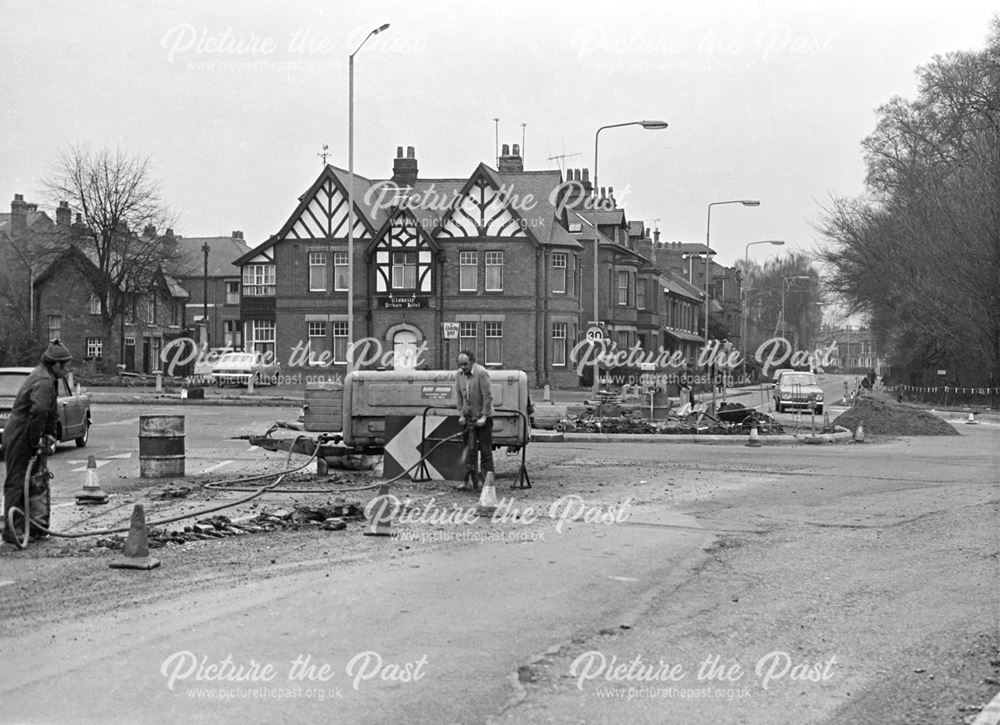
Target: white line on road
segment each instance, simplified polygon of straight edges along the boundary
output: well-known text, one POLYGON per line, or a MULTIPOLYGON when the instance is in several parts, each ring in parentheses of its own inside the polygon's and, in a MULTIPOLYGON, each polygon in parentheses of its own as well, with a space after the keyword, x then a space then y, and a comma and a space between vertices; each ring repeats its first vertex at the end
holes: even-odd
MULTIPOLYGON (((110 460, 95 460, 95 465, 98 469, 110 463, 110 460)), ((87 470, 87 466, 82 466, 77 468, 71 469, 71 472, 81 472, 87 470)))
POLYGON ((1 586, 13 584, 16 582, 13 580, 3 580, 5 581, 0 581, 0 586, 1 586))
POLYGON ((221 462, 207 468, 200 472, 203 474, 211 472, 234 462, 233 460, 226 460, 221 462))
POLYGON ((134 424, 139 422, 140 418, 136 417, 125 420, 117 421, 102 422, 92 423, 92 427, 105 426, 134 424))

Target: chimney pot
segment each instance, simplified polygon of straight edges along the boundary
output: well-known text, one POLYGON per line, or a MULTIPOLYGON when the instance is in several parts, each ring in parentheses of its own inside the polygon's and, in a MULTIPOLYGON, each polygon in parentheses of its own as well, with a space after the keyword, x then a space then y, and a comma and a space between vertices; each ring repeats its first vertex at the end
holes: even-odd
POLYGON ((517 143, 512 146, 512 155, 515 156, 520 156, 520 147, 517 143))
POLYGON ((399 147, 399 154, 395 160, 393 166, 393 175, 391 180, 399 187, 411 187, 415 184, 418 174, 418 165, 416 160, 414 147, 410 146, 406 148, 407 154, 404 158, 402 154, 402 147, 399 147))
POLYGON ((589 169, 585 167, 582 171, 582 181, 584 182, 588 182, 588 184, 590 180, 589 177, 589 169))
POLYGON ((244 239, 243 231, 239 230, 234 230, 232 233, 232 238, 235 239, 240 239, 240 240, 244 239))
POLYGON ((165 234, 168 237, 173 237, 174 235, 174 230, 171 228, 167 228, 165 234))
POLYGON ((23 202, 24 198, 23 199, 23 194, 19 194, 17 192, 14 196, 14 201, 16 201, 23 202))
POLYGON ((403 147, 401 146, 397 146, 397 149, 396 158, 403 158, 403 147))
POLYGON ((510 155, 509 150, 509 145, 507 144, 503 144, 501 148, 501 156, 508 156, 510 155))

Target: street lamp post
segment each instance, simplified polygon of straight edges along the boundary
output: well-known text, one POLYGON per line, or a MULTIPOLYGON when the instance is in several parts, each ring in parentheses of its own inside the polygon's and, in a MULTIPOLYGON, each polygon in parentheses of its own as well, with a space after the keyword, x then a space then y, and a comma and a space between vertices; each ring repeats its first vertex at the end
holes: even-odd
MULTIPOLYGON (((748 300, 748 291, 745 291, 741 308, 741 338, 743 350, 743 357, 744 375, 746 370, 747 341, 748 331, 748 317, 746 308, 748 300)), ((781 246, 785 244, 785 240, 763 240, 746 243, 745 247, 745 257, 744 274, 748 268, 749 256, 749 248, 754 245, 763 244, 770 244, 776 246, 781 246)))
MULTIPOLYGON (((602 130, 620 127, 638 125, 647 130, 662 130, 668 127, 668 122, 657 120, 642 120, 602 126, 596 130, 595 137, 594 168, 593 186, 595 194, 599 194, 598 177, 598 167, 599 135, 602 130)), ((597 214, 595 208, 594 223, 593 300, 594 326, 600 325, 598 286, 599 282, 599 235, 597 214)), ((595 394, 599 391, 599 368, 596 359, 593 366, 593 384, 592 389, 595 394)))
POLYGON ((352 372, 353 367, 352 352, 351 348, 354 340, 354 296, 353 292, 354 276, 354 57, 371 37, 382 32, 390 27, 388 22, 370 32, 349 57, 349 127, 348 150, 349 181, 348 192, 348 266, 347 273, 348 279, 347 302, 347 348, 346 373, 352 372))
MULTIPOLYGON (((711 210, 714 205, 737 204, 755 207, 761 205, 759 200, 743 199, 745 200, 731 200, 712 202, 708 204, 707 215, 706 240, 706 249, 704 319, 704 338, 706 351, 709 341, 709 295, 711 252, 710 239, 711 210)), ((716 386, 715 381, 711 379, 710 384, 712 391, 712 412, 714 413, 716 405, 716 386)))

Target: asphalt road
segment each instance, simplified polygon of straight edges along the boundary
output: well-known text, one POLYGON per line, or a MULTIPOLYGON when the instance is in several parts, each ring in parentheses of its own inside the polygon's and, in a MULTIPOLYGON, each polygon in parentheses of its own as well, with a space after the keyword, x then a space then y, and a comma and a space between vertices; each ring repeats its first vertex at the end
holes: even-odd
MULTIPOLYGON (((601 723, 963 723, 998 690, 998 564, 998 427, 963 427, 961 437, 885 440, 859 445, 765 447, 626 444, 531 445, 528 457, 534 488, 510 492, 513 458, 500 453, 501 489, 521 518, 456 523, 476 502, 439 484, 398 484, 392 491, 425 513, 394 522, 392 538, 363 537, 359 523, 345 531, 260 534, 156 550, 164 566, 149 573, 109 570, 107 551, 50 541, 23 552, 0 546, 0 723, 254 722, 601 723), (575 498, 581 497, 587 520, 562 520, 575 498)), ((280 465, 284 459, 227 438, 263 429, 276 417, 294 418, 295 409, 186 409, 190 471, 209 477, 280 465)), ((112 503, 140 500, 157 486, 137 483, 137 408, 108 406, 91 438, 112 503)), ((53 460, 61 498, 80 485, 79 450, 64 447, 53 460)), ((288 497, 276 497, 261 507, 288 506, 288 497)), ((64 506, 56 517, 79 513, 64 506)))

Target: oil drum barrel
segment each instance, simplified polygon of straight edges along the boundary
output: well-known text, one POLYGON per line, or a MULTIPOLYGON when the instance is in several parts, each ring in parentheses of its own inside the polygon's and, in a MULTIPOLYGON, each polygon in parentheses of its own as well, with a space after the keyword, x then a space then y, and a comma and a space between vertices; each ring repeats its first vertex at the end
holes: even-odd
POLYGON ((183 477, 185 473, 185 439, 184 416, 170 415, 150 415, 139 417, 139 457, 141 478, 156 478, 183 477))

